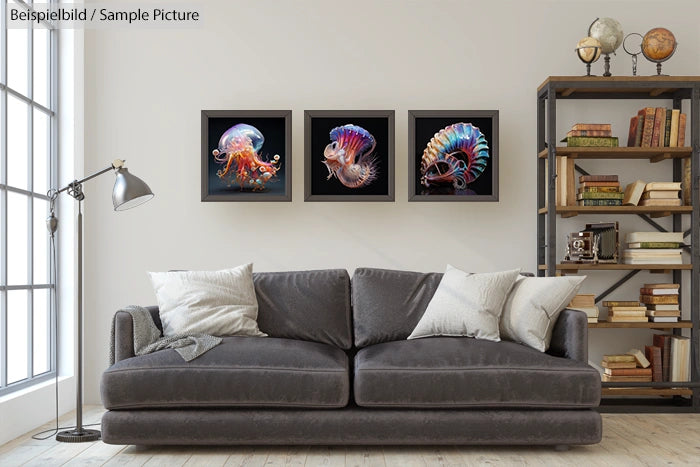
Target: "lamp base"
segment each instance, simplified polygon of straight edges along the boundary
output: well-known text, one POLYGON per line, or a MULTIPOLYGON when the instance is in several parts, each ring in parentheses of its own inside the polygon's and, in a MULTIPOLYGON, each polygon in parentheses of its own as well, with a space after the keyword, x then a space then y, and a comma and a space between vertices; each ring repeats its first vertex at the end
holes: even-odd
POLYGON ((86 429, 74 430, 76 429, 59 432, 56 436, 56 440, 60 442, 65 442, 74 443, 96 441, 101 438, 101 434, 99 430, 86 429))

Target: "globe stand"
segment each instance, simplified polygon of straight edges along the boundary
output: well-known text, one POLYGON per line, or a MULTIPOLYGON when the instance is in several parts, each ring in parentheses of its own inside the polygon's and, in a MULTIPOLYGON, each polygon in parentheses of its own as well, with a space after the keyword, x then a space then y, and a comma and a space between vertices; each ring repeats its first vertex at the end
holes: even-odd
POLYGON ((609 77, 613 75, 610 72, 610 58, 609 54, 604 54, 604 72, 603 77, 609 77))
POLYGON ((594 46, 580 46, 575 49, 578 57, 582 62, 586 64, 586 77, 596 76, 591 74, 591 64, 598 60, 600 53, 600 47, 594 46), (588 54, 583 52, 587 49, 593 49, 593 54, 588 54))

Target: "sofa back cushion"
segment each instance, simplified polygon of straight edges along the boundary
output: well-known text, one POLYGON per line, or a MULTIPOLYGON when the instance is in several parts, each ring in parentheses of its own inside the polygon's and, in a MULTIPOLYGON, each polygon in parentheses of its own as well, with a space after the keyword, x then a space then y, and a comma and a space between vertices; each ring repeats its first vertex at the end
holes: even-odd
POLYGON ((253 273, 253 277, 258 305, 258 325, 261 331, 272 337, 296 339, 330 344, 342 349, 349 349, 352 345, 352 330, 350 300, 350 277, 345 269, 330 269, 328 270, 253 273))
MULTIPOLYGON (((406 339, 412 332, 423 315, 441 280, 443 273, 427 273, 369 268, 357 268, 352 279, 353 321, 355 346, 359 348, 379 343, 406 339)), ((263 332, 269 332, 261 323, 260 327, 263 332)))

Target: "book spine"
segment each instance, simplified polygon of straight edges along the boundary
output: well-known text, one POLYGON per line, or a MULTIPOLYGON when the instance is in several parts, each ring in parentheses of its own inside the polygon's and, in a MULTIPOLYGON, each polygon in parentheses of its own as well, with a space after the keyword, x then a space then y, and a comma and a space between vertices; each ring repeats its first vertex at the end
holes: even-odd
POLYGON ((635 136, 635 147, 640 147, 641 145, 642 137, 644 126, 645 117, 643 111, 639 116, 636 135, 635 136))
POLYGON ((577 199, 581 200, 582 199, 623 199, 624 194, 620 192, 584 192, 577 195, 577 199))
POLYGON ((664 128, 665 122, 665 108, 659 107, 655 109, 655 112, 653 130, 651 143, 651 147, 659 147, 662 128, 664 128))
POLYGON ((580 200, 577 202, 579 206, 622 206, 622 199, 587 199, 585 200, 580 200))
POLYGON ((577 136, 600 137, 611 137, 613 133, 609 130, 571 130, 567 132, 567 137, 577 136))
POLYGON ((603 301, 603 306, 609 307, 622 306, 639 306, 639 302, 637 301, 603 301))
POLYGON ((572 126, 572 130, 592 130, 607 131, 611 131, 611 124, 591 124, 577 123, 572 126))
POLYGON ((665 111, 664 137, 663 142, 663 147, 669 147, 670 145, 671 128, 672 118, 672 109, 668 108, 665 111))
POLYGON ((585 181, 580 183, 580 188, 599 187, 615 188, 618 192, 620 188, 620 183, 617 181, 585 181))
POLYGON ((676 289, 656 289, 644 288, 640 288, 640 294, 644 295, 665 296, 673 295, 676 296, 678 295, 678 290, 676 289), (657 291, 662 291, 665 290, 672 290, 676 293, 661 293, 657 291))
POLYGON ((646 107, 644 110, 645 112, 643 134, 642 135, 641 147, 651 147, 651 143, 653 134, 655 111, 654 107, 646 107))
POLYGON ((639 242, 637 247, 635 243, 635 247, 630 246, 630 248, 653 249, 676 249, 680 247, 680 243, 668 242, 639 242))
POLYGON ((620 193, 619 187, 605 186, 586 186, 579 189, 579 193, 620 193))
POLYGON ((618 175, 579 175, 579 182, 583 183, 586 182, 615 182, 619 183, 618 180, 618 175))
POLYGON ((653 304, 678 304, 678 296, 676 295, 669 296, 669 295, 663 296, 665 295, 648 295, 640 294, 640 302, 644 303, 653 304))
POLYGON ((671 126, 669 144, 670 147, 678 147, 678 137, 679 123, 680 109, 673 109, 671 113, 672 114, 671 121, 671 126))
POLYGON ((627 145, 628 147, 632 147, 635 145, 636 135, 639 121, 639 117, 640 116, 636 115, 630 118, 630 122, 627 145))
POLYGON ((678 147, 684 147, 685 145, 686 124, 686 120, 687 118, 685 113, 681 113, 679 117, 678 140, 678 147))
POLYGON ((619 147, 619 141, 617 137, 577 137, 567 137, 567 146, 572 147, 619 147))
POLYGON ((682 200, 684 205, 691 205, 691 167, 690 158, 685 158, 683 161, 683 168, 682 195, 682 200))

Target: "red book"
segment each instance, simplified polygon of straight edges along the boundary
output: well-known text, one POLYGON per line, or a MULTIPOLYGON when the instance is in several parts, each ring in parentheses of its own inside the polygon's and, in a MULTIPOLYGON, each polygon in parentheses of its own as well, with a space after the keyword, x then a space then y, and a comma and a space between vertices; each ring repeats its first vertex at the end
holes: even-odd
POLYGON ((595 130, 606 131, 611 132, 611 124, 591 124, 577 123, 572 126, 572 130, 595 130))
POLYGON ((635 146, 635 143, 638 126, 639 120, 639 115, 634 115, 630 120, 630 124, 628 136, 627 147, 631 147, 635 146))
POLYGON ((653 130, 652 138, 651 143, 651 147, 660 147, 660 141, 663 142, 663 135, 665 128, 665 115, 666 109, 662 107, 658 107, 655 111, 653 130))
POLYGON ((651 107, 647 107, 639 111, 644 113, 644 121, 641 144, 641 147, 651 147, 651 143, 653 132, 655 112, 655 108, 651 107))
POLYGON ((685 113, 681 113, 679 117, 678 141, 678 147, 683 147, 685 144, 686 121, 687 117, 685 113))

